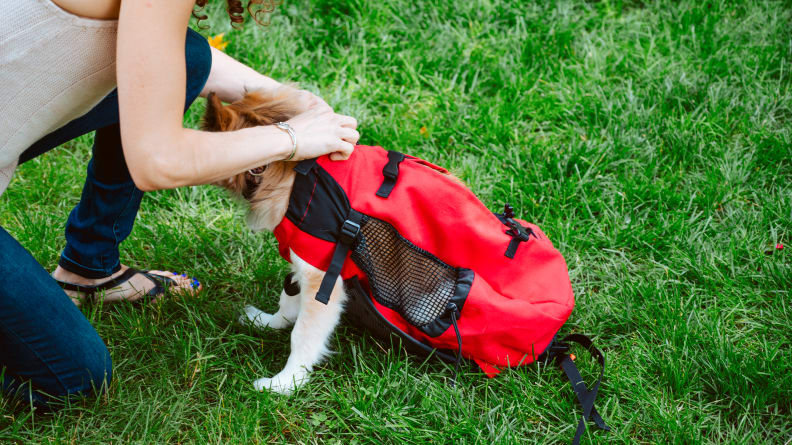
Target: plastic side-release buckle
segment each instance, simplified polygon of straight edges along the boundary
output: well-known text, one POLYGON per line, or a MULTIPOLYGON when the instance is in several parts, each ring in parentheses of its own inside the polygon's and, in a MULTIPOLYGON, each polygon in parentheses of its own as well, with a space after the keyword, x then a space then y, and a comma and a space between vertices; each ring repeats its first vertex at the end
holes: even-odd
POLYGON ((354 241, 358 234, 360 230, 360 225, 353 221, 349 220, 345 220, 341 228, 339 235, 339 242, 346 244, 350 244, 354 241))
POLYGON ((361 228, 360 224, 364 215, 351 208, 348 217, 342 225, 338 234, 338 241, 332 257, 331 262, 323 278, 315 299, 324 304, 328 303, 330 296, 343 267, 347 255, 351 249, 359 233, 361 228))

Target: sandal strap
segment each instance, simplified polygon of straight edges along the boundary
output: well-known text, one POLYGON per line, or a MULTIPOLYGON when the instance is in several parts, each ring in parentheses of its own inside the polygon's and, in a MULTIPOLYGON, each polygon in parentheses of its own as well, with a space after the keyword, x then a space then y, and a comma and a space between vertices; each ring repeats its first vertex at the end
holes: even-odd
POLYGON ((70 291, 80 292, 85 294, 86 298, 93 299, 94 294, 96 290, 95 290, 94 286, 83 286, 65 282, 55 279, 56 282, 62 289, 70 291))
POLYGON ((152 274, 147 271, 140 271, 142 275, 149 279, 149 280, 156 286, 146 293, 146 297, 156 297, 161 295, 176 284, 175 280, 174 280, 166 276, 152 274))
POLYGON ((166 290, 175 284, 174 280, 168 277, 149 273, 149 271, 132 268, 129 268, 117 277, 104 283, 92 286, 80 285, 56 280, 57 284, 64 290, 74 291, 83 293, 90 302, 95 303, 96 295, 98 292, 116 287, 126 282, 134 276, 139 274, 147 278, 154 284, 154 288, 150 290, 139 300, 134 301, 139 302, 146 303, 165 293, 166 290))
POLYGON ((96 285, 79 285, 58 280, 56 280, 57 284, 64 290, 74 291, 83 293, 89 300, 93 301, 97 292, 115 287, 120 284, 129 280, 133 276, 142 271, 133 268, 129 268, 123 273, 117 277, 107 282, 96 285))
POLYGON ((144 271, 132 268, 129 268, 117 277, 108 281, 95 286, 92 286, 95 292, 106 290, 116 287, 121 284, 125 283, 135 275, 136 275, 144 271))
POLYGON ((137 272, 141 275, 147 278, 154 284, 153 288, 139 298, 131 301, 130 302, 133 306, 138 307, 144 306, 155 301, 159 297, 165 294, 172 286, 176 284, 175 280, 168 277, 156 274, 153 274, 146 270, 138 270, 137 272))

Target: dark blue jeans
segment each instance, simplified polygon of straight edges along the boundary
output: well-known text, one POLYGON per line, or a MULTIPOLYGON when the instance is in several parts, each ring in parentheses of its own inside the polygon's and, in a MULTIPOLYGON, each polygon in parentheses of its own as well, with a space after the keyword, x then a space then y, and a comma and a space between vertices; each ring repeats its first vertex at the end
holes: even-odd
MULTIPOLYGON (((0 226, 0 378, 0 383, 6 393, 23 394, 35 403, 45 404, 52 399, 72 394, 85 394, 109 381, 112 371, 109 353, 95 330, 42 266, 0 226)), ((19 162, 23 163, 83 134, 96 131, 85 184, 80 201, 70 214, 66 226, 66 246, 59 262, 63 268, 88 278, 107 277, 120 269, 118 245, 130 234, 143 194, 134 184, 127 169, 121 145, 117 92, 113 91, 91 111, 38 141, 21 155, 19 162)), ((187 77, 185 111, 202 90, 211 69, 211 53, 205 38, 188 29, 185 50, 187 77)))

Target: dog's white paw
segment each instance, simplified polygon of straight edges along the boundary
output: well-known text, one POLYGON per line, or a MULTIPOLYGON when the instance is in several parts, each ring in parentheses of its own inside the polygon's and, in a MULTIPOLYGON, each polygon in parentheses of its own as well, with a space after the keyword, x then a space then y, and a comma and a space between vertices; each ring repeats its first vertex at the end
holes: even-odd
POLYGON ((287 395, 291 394, 296 388, 307 382, 308 379, 307 372, 300 372, 302 373, 288 374, 280 373, 271 378, 262 378, 257 380, 253 383, 254 387, 257 391, 269 390, 278 394, 287 395))
POLYGON ((250 325, 259 329, 263 329, 269 326, 273 319, 273 315, 262 311, 248 304, 243 310, 243 314, 239 318, 239 323, 245 325, 250 325))

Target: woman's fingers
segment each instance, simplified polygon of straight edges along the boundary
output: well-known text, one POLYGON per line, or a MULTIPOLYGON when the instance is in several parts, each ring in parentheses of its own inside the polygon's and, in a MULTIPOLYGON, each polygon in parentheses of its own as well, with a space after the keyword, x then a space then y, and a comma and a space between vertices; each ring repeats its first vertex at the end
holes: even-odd
POLYGON ((331 111, 333 110, 331 106, 325 101, 320 97, 312 94, 313 99, 315 102, 317 107, 325 109, 331 111))
POLYGON ((336 114, 336 118, 338 119, 339 124, 343 127, 354 129, 358 128, 357 127, 357 121, 356 119, 352 117, 339 114, 336 114))
POLYGON ((307 109, 316 109, 325 112, 332 112, 333 110, 325 101, 318 97, 313 95, 309 100, 307 109))
POLYGON ((331 108, 319 106, 311 108, 304 113, 309 113, 314 116, 320 116, 327 119, 331 119, 334 114, 331 108))
POLYGON ((345 127, 341 127, 338 134, 341 139, 353 145, 357 143, 360 138, 360 134, 357 130, 345 127))
POLYGON ((339 151, 330 154, 330 159, 334 161, 340 161, 348 159, 351 155, 354 150, 354 145, 342 140, 339 146, 339 151))
POLYGON ((301 90, 300 94, 301 93, 305 99, 307 105, 306 109, 316 108, 320 108, 332 110, 332 108, 320 97, 309 91, 305 90, 301 90))

